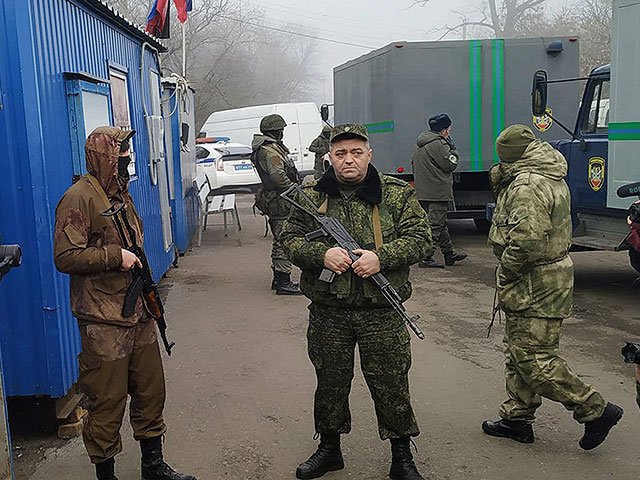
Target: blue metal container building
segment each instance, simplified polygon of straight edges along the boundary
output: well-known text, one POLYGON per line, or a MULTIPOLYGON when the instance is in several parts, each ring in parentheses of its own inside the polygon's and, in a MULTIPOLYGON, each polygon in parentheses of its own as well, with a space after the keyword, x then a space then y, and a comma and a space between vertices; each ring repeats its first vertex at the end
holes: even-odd
POLYGON ((0 231, 3 243, 20 243, 24 253, 23 266, 12 273, 12 282, 3 282, 0 291, 0 338, 7 396, 48 395, 52 397, 64 396, 78 376, 77 355, 81 349, 76 323, 70 312, 68 277, 57 272, 52 259, 55 206, 76 175, 84 173, 84 140, 93 127, 106 123, 122 126, 125 121, 138 132, 133 141, 136 165, 130 188, 145 225, 145 247, 156 281, 168 270, 175 256, 169 203, 167 170, 165 166, 160 105, 160 65, 158 53, 164 46, 98 0, 1 0, 0 5, 0 52, 11 52, 0 56, 0 168, 3 180, 0 186, 0 231))

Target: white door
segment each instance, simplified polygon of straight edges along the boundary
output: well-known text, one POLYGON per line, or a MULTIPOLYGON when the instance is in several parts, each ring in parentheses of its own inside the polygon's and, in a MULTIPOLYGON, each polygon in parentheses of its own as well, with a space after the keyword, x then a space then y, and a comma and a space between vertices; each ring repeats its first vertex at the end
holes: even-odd
POLYGON ((168 174, 164 143, 164 132, 161 108, 160 83, 160 76, 156 73, 150 70, 149 74, 151 105, 151 119, 147 122, 147 126, 152 128, 151 143, 150 147, 154 153, 153 157, 154 167, 153 167, 158 187, 163 233, 164 247, 167 252, 173 243, 171 220, 171 209, 169 199, 169 191, 168 174))

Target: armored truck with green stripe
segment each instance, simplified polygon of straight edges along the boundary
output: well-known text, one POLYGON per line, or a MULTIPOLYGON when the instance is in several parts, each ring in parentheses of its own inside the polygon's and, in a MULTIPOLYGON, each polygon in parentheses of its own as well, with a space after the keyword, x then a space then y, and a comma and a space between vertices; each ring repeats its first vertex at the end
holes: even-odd
MULTIPOLYGON (((613 0, 611 64, 594 69, 587 78, 574 80, 587 80, 574 129, 568 131, 572 138, 554 141, 552 145, 564 154, 569 163, 568 182, 572 195, 573 235, 573 248, 612 250, 617 251, 630 249, 625 240, 630 231, 627 222, 629 199, 617 197, 617 189, 626 184, 640 181, 640 90, 637 85, 640 74, 640 44, 638 40, 638 26, 640 22, 640 0, 613 0)), ((563 101, 559 86, 565 86, 570 78, 546 73, 546 80, 539 85, 544 91, 545 105, 539 106, 540 111, 546 108, 554 109, 556 104, 563 101)), ((577 117, 574 113, 566 117, 556 114, 552 116, 564 123, 577 117)), ((640 252, 630 251, 630 255, 640 257, 640 252)), ((640 259, 633 264, 640 265, 640 259)))
MULTIPOLYGON (((520 123, 536 127, 540 137, 547 140, 558 138, 561 134, 554 122, 547 118, 533 119, 530 105, 530 89, 532 74, 540 68, 558 77, 577 76, 579 71, 579 49, 577 38, 552 38, 394 43, 334 68, 334 98, 336 123, 356 122, 366 124, 369 130, 375 166, 385 173, 412 181, 411 157, 419 134, 428 129, 427 118, 439 113, 447 113, 453 120, 452 137, 460 154, 459 166, 454 177, 455 202, 451 207, 450 218, 475 218, 479 226, 486 226, 486 204, 492 201, 487 174, 489 168, 498 161, 494 147, 495 139, 508 124, 520 123)), ((554 113, 558 115, 574 115, 579 103, 579 85, 567 84, 559 87, 554 113)))

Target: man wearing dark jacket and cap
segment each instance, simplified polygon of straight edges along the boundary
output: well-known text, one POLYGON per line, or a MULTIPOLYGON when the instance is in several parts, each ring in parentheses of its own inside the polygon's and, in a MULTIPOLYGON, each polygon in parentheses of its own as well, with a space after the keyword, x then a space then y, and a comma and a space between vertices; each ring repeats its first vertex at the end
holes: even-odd
POLYGON ((280 238, 282 227, 290 211, 290 205, 279 195, 294 183, 299 183, 299 174, 293 161, 288 157, 290 151, 283 142, 284 130, 287 125, 283 117, 277 114, 271 114, 262 119, 260 125, 261 134, 255 134, 252 143, 252 161, 261 180, 262 185, 258 190, 255 197, 256 201, 255 206, 264 214, 268 216, 269 224, 273 237, 271 257, 273 276, 271 287, 279 295, 301 295, 299 285, 291 281, 292 264, 284 251, 280 238))
POLYGON ((79 387, 90 399, 88 420, 83 431, 84 443, 91 460, 95 465, 98 480, 117 480, 114 469, 114 457, 123 450, 119 433, 129 394, 131 396, 130 419, 135 439, 140 442, 142 455, 142 480, 196 480, 193 476, 177 473, 162 460, 162 437, 166 430, 163 415, 165 396, 165 382, 162 362, 154 323, 139 297, 132 317, 123 317, 122 310, 126 292, 133 279, 130 270, 136 265, 141 266, 140 259, 124 248, 112 217, 105 217, 100 214, 112 206, 124 205, 139 245, 143 244, 143 226, 128 190, 129 178, 127 168, 130 161, 129 143, 135 132, 111 127, 98 127, 88 137, 85 147, 87 173, 68 189, 57 206, 54 239, 54 260, 59 271, 70 274, 70 296, 72 312, 79 324, 82 349, 79 359, 79 387))
POLYGON ((450 136, 452 122, 447 114, 439 114, 429 119, 430 130, 421 134, 417 140, 417 145, 412 158, 412 162, 415 187, 420 203, 427 213, 431 227, 434 245, 418 265, 424 268, 443 268, 444 266, 434 260, 435 247, 437 244, 442 251, 446 266, 451 266, 467 257, 465 253, 458 253, 454 251, 447 225, 447 216, 448 204, 454 200, 453 193, 453 173, 457 167, 459 156, 455 146, 450 136))

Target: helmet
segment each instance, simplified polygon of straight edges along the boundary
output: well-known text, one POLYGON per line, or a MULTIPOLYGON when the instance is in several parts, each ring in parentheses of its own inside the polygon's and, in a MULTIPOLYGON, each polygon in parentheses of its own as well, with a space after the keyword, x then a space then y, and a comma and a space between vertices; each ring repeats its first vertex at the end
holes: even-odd
POLYGON ((283 117, 277 114, 272 114, 265 117, 261 120, 260 127, 261 132, 283 130, 287 126, 286 122, 283 117))

